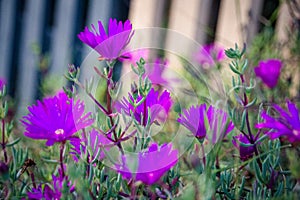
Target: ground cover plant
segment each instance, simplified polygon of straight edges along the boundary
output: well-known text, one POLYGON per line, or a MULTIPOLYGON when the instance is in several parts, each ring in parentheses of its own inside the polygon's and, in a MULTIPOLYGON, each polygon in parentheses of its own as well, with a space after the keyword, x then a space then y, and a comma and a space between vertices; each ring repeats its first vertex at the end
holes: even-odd
POLYGON ((130 44, 136 33, 129 20, 122 22, 111 18, 106 29, 101 21, 84 29, 77 37, 84 43, 89 46, 97 57, 94 61, 103 65, 89 66, 96 78, 85 80, 80 79, 81 66, 70 65, 65 75, 69 83, 54 94, 50 94, 28 106, 28 112, 20 118, 11 115, 11 100, 6 93, 5 81, 0 82, 1 157, 0 166, 0 197, 4 199, 295 199, 299 198, 300 163, 299 158, 300 126, 298 97, 299 85, 294 81, 299 67, 297 62, 292 62, 293 58, 297 59, 297 48, 290 52, 290 59, 285 59, 278 47, 274 47, 274 52, 268 53, 274 43, 258 48, 262 37, 266 37, 265 32, 254 40, 253 45, 249 48, 242 44, 225 50, 220 44, 197 45, 198 50, 192 53, 189 58, 180 55, 181 74, 176 77, 169 77, 166 72, 172 71, 172 59, 168 60, 167 52, 151 48, 130 49, 130 44), (115 70, 121 62, 131 73, 125 75, 125 79, 116 78, 115 70), (127 92, 121 92, 125 86, 124 82, 128 83, 127 92))

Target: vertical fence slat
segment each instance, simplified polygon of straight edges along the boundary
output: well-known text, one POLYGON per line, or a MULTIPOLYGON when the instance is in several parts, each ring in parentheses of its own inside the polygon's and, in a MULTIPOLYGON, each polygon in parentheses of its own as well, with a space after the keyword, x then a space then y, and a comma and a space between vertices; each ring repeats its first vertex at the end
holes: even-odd
POLYGON ((53 45, 51 51, 51 55, 50 59, 52 60, 50 71, 53 74, 63 77, 63 74, 65 74, 69 64, 71 64, 72 40, 74 32, 75 20, 76 9, 76 5, 77 1, 73 0, 70 1, 66 0, 58 1, 56 10, 53 34, 53 45))
POLYGON ((15 13, 15 7, 16 5, 15 0, 2 0, 0 3, 1 3, 0 10, 0 45, 0 76, 6 78, 8 82, 9 63, 9 59, 11 58, 13 38, 13 28, 15 13))
POLYGON ((216 39, 218 42, 226 47, 230 47, 234 46, 235 43, 242 44, 247 40, 243 37, 243 35, 244 25, 247 24, 248 18, 248 11, 250 10, 252 1, 240 1, 226 0, 222 0, 220 7, 218 24, 217 26, 217 30, 216 39))
MULTIPOLYGON (((187 58, 187 56, 192 54, 194 49, 188 41, 193 40, 196 36, 196 29, 202 26, 199 22, 198 15, 198 9, 202 0, 192 0, 187 4, 185 1, 177 0, 172 1, 170 14, 168 28, 172 30, 178 31, 181 36, 176 35, 172 32, 167 35, 166 42, 166 48, 174 51, 181 54, 179 55, 187 58), (176 37, 185 37, 188 39, 183 40, 176 37)), ((167 59, 172 63, 172 69, 182 70, 182 64, 178 58, 178 57, 171 54, 167 54, 167 59)))
POLYGON ((19 69, 19 80, 17 80, 17 101, 19 102, 18 109, 18 115, 23 114, 26 110, 27 106, 31 104, 35 98, 36 92, 38 88, 37 83, 37 78, 38 56, 33 51, 32 45, 36 45, 41 46, 43 21, 44 16, 43 13, 45 1, 27 0, 24 13, 23 30, 23 34, 21 38, 20 50, 19 69))
POLYGON ((246 26, 246 30, 247 34, 246 41, 249 45, 253 39, 258 32, 259 26, 259 19, 262 14, 262 12, 264 0, 252 0, 251 8, 250 9, 248 13, 249 13, 248 22, 246 26))

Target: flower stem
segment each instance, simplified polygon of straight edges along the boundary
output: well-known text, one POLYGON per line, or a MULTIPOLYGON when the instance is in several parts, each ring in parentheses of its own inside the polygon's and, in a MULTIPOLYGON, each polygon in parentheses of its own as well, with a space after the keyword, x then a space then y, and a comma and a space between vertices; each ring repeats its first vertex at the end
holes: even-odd
POLYGON ((206 162, 205 151, 203 143, 201 143, 201 147, 203 159, 203 163, 205 167, 206 166, 206 162))
MULTIPOLYGON (((109 71, 107 77, 107 86, 106 90, 107 108, 108 116, 110 120, 110 121, 112 128, 114 125, 114 121, 112 115, 112 110, 111 103, 112 105, 111 99, 112 101, 111 96, 109 92, 109 88, 111 88, 112 78, 113 72, 113 68, 111 67, 109 67, 109 71)), ((120 142, 118 142, 120 138, 118 138, 116 132, 114 128, 113 133, 115 142, 117 142, 117 145, 121 153, 124 155, 124 151, 120 142)))
MULTIPOLYGON (((245 108, 246 114, 246 124, 250 140, 251 145, 252 144, 255 144, 255 140, 252 134, 250 123, 248 111, 248 108, 245 108)), ((244 90, 244 102, 243 100, 244 107, 247 106, 248 102, 248 100, 246 92, 244 90)), ((257 157, 259 154, 258 150, 256 145, 254 145, 254 150, 257 157)), ((245 82, 244 75, 240 75, 241 80, 243 85, 245 85, 245 82)), ((258 163, 261 169, 262 165, 260 159, 258 159, 258 163)))
POLYGON ((144 107, 143 120, 143 125, 146 126, 147 120, 147 108, 146 97, 143 103, 144 107))
POLYGON ((62 176, 64 179, 65 175, 63 161, 64 158, 63 157, 65 145, 65 141, 64 140, 61 144, 60 149, 60 164, 62 172, 62 176))
POLYGON ((81 89, 85 90, 87 94, 94 102, 103 113, 107 116, 109 115, 109 113, 101 104, 91 93, 87 91, 84 85, 82 84, 77 80, 75 80, 74 83, 78 85, 81 89))
POLYGON ((1 143, 2 147, 3 150, 5 163, 7 163, 8 160, 6 148, 5 135, 5 121, 6 120, 2 119, 2 145, 1 143))
POLYGON ((31 172, 30 175, 33 185, 33 186, 36 190, 37 187, 35 181, 35 177, 33 172, 31 172))

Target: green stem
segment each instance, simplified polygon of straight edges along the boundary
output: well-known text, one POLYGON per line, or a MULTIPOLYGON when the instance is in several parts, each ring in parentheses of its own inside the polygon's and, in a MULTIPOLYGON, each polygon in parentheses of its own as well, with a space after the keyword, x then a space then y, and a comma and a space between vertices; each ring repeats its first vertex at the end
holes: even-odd
POLYGON ((62 176, 64 179, 65 175, 63 162, 64 158, 63 159, 64 154, 63 156, 65 146, 65 142, 64 140, 61 144, 60 149, 60 164, 62 172, 62 176))
MULTIPOLYGON (((114 126, 114 121, 112 115, 112 110, 111 103, 112 105, 111 99, 112 101, 111 96, 109 92, 109 88, 110 88, 112 81, 113 69, 111 66, 109 69, 107 80, 106 96, 107 102, 107 110, 109 119, 112 127, 114 126)), ((115 142, 117 142, 117 145, 121 153, 124 155, 124 151, 120 142, 119 141, 120 138, 118 138, 116 132, 114 128, 113 133, 115 142)))
POLYGON ((2 148, 3 150, 5 163, 7 163, 8 160, 6 148, 5 135, 5 121, 6 120, 2 119, 2 148))

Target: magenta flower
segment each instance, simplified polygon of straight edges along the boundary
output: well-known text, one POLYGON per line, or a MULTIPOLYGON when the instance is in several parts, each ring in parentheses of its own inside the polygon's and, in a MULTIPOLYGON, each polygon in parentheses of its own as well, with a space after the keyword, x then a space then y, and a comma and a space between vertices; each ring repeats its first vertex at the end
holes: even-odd
POLYGON ((73 159, 78 163, 78 159, 76 155, 81 155, 81 150, 85 153, 88 146, 90 146, 91 152, 91 159, 93 159, 97 156, 98 156, 97 160, 102 160, 105 156, 104 150, 102 149, 105 149, 105 151, 109 151, 110 147, 108 146, 113 143, 106 137, 109 137, 111 137, 111 133, 106 136, 105 136, 94 129, 92 129, 88 134, 89 139, 85 137, 83 133, 82 139, 78 138, 70 140, 70 144, 72 145, 71 152, 69 152, 73 155, 73 159))
POLYGON ((31 199, 44 199, 48 200, 57 199, 61 199, 62 195, 62 189, 64 188, 64 184, 66 183, 69 189, 70 194, 74 192, 75 190, 75 185, 71 185, 73 184, 69 181, 67 176, 63 176, 62 173, 61 169, 59 169, 59 174, 58 176, 52 175, 52 180, 51 187, 47 184, 46 183, 43 187, 43 184, 40 184, 37 189, 33 188, 32 187, 32 191, 27 193, 28 198, 31 199))
POLYGON ((116 19, 109 19, 108 32, 106 33, 103 26, 101 21, 98 21, 98 32, 92 23, 92 28, 91 32, 86 26, 84 31, 78 34, 78 38, 83 42, 90 46, 92 48, 96 50, 104 59, 111 60, 115 59, 121 56, 122 52, 129 42, 133 34, 132 29, 132 25, 130 21, 126 20, 124 24, 120 21, 118 23, 116 19))
POLYGON ((90 118, 91 112, 83 116, 84 110, 84 103, 79 100, 75 102, 73 98, 69 98, 65 93, 61 92, 54 97, 46 98, 42 101, 37 101, 37 105, 28 106, 29 114, 23 117, 21 121, 26 129, 24 135, 33 139, 47 140, 46 145, 51 146, 56 142, 64 142, 72 138, 73 134, 82 129, 92 124, 94 120, 90 118))
POLYGON ((212 43, 213 44, 208 44, 201 47, 198 52, 195 56, 196 61, 202 66, 205 67, 210 67, 214 66, 216 62, 220 62, 225 59, 225 53, 224 48, 212 43))
POLYGON ((251 144, 247 137, 243 134, 239 134, 238 136, 233 137, 233 138, 232 142, 235 147, 239 150, 240 158, 243 161, 245 161, 253 157, 253 156, 255 152, 255 147, 253 146, 251 146, 251 144), (244 145, 242 144, 246 144, 247 145, 242 146, 244 145), (248 145, 250 146, 245 146, 248 145))
POLYGON ((259 77, 263 82, 266 85, 270 88, 274 88, 277 84, 279 78, 282 65, 281 61, 277 59, 270 59, 268 60, 260 61, 257 67, 253 69, 257 77, 259 77))
MULTIPOLYGON (((136 120, 141 124, 145 126, 148 118, 149 116, 148 110, 150 107, 150 113, 151 119, 150 123, 152 123, 157 119, 161 121, 165 120, 168 114, 173 103, 173 102, 170 96, 170 93, 166 90, 160 95, 159 96, 159 91, 156 91, 152 88, 148 94, 144 102, 140 105, 135 108, 134 107, 126 98, 122 98, 124 99, 115 103, 115 107, 118 112, 121 113, 122 109, 126 115, 131 116, 131 112, 133 113, 136 120)), ((134 98, 130 93, 129 96, 130 101, 134 102, 134 98)), ((138 102, 143 98, 140 94, 137 98, 137 102, 138 102)))
POLYGON ((289 101, 287 101, 288 112, 277 105, 273 106, 278 113, 280 115, 274 117, 270 115, 265 112, 262 113, 261 116, 265 121, 261 123, 256 124, 255 127, 259 129, 264 129, 262 128, 269 129, 267 133, 271 140, 281 137, 283 137, 292 143, 300 142, 300 128, 299 111, 295 104, 289 101))
POLYGON ((221 138, 225 137, 229 132, 233 130, 234 126, 230 120, 227 127, 224 127, 229 119, 227 113, 220 109, 217 109, 210 105, 207 111, 205 103, 197 106, 193 106, 186 110, 183 110, 182 114, 179 115, 178 122, 184 126, 193 133, 193 134, 198 140, 202 142, 206 136, 214 145, 220 137, 221 138), (206 135, 209 129, 213 135, 210 136, 206 135), (206 121, 208 122, 206 125, 206 121))
POLYGON ((144 78, 145 77, 147 76, 150 80, 152 84, 157 85, 168 85, 168 83, 167 79, 163 78, 162 76, 164 69, 168 64, 168 61, 165 61, 161 59, 157 58, 154 63, 155 64, 150 64, 146 63, 145 67, 146 71, 144 78))
POLYGON ((6 80, 4 78, 0 78, 0 90, 2 90, 6 84, 6 80))
POLYGON ((142 58, 147 62, 149 57, 150 51, 149 49, 139 49, 135 50, 125 50, 125 52, 121 55, 123 56, 127 59, 122 59, 122 58, 119 60, 123 62, 124 61, 133 65, 137 65, 135 64, 140 61, 141 57, 142 58))
POLYGON ((151 185, 159 181, 161 177, 177 163, 178 159, 178 150, 173 150, 171 143, 167 144, 163 144, 160 148, 157 143, 153 143, 146 152, 141 152, 136 155, 123 155, 122 158, 123 164, 116 166, 119 173, 126 179, 133 179, 136 181, 140 181, 147 185, 151 185))
POLYGON ((187 110, 183 110, 179 117, 177 121, 191 131, 197 139, 202 140, 206 137, 206 128, 205 121, 206 109, 206 105, 204 104, 202 104, 198 106, 192 106, 187 110))

